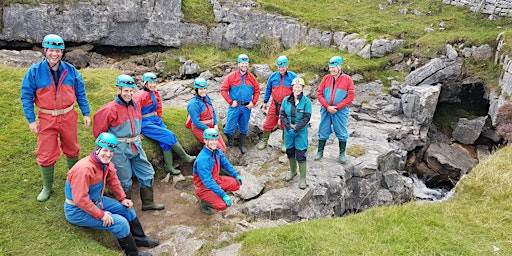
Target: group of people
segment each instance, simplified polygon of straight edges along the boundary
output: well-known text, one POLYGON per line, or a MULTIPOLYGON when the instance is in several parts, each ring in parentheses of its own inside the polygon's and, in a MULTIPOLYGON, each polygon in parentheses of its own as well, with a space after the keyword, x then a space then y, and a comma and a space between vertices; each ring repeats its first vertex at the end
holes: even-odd
MULTIPOLYGON (((141 246, 152 247, 159 245, 159 241, 146 236, 137 217, 131 200, 133 175, 139 180, 142 210, 163 210, 165 205, 154 202, 154 170, 143 149, 141 139, 147 137, 158 142, 162 150, 166 170, 176 176, 182 172, 174 167, 173 152, 185 162, 193 162, 193 177, 196 195, 200 198, 202 211, 207 214, 213 213, 213 209, 222 211, 233 204, 228 192, 239 190, 243 179, 226 157, 226 147, 235 147, 235 133, 238 128, 238 146, 242 155, 248 151, 245 145, 251 111, 257 104, 260 94, 259 84, 254 75, 249 72, 249 58, 245 53, 238 56, 238 69, 227 76, 221 87, 221 94, 228 104, 228 112, 224 130, 227 139, 227 145, 220 135, 217 116, 211 100, 207 93, 208 83, 203 77, 194 79, 194 96, 187 105, 188 116, 186 125, 204 146, 197 157, 187 154, 172 131, 167 128, 162 119, 162 100, 157 89, 158 77, 153 73, 149 72, 142 75, 143 89, 136 91, 135 79, 128 75, 120 75, 116 78, 117 98, 103 106, 95 113, 92 122, 83 79, 74 66, 62 60, 65 48, 64 40, 58 35, 51 34, 44 37, 42 44, 45 59, 29 68, 21 84, 21 102, 30 130, 38 135, 37 160, 43 179, 43 188, 37 197, 40 202, 48 200, 52 191, 55 164, 60 155, 60 148, 66 157, 68 168, 65 190, 64 212, 67 220, 75 225, 110 231, 115 235, 127 255, 151 255, 136 249, 141 246), (78 143, 77 126, 78 113, 73 109, 76 101, 82 113, 84 128, 91 126, 97 148, 88 156, 79 161, 80 147, 78 143), (115 199, 103 195, 107 184, 115 199), (38 107, 37 120, 34 105, 38 107)), ((269 110, 263 127, 263 137, 257 148, 261 150, 267 146, 270 133, 279 125, 283 132, 282 150, 289 158, 290 174, 287 180, 292 180, 297 174, 297 166, 300 174, 299 188, 306 189, 306 153, 308 146, 308 126, 312 112, 312 102, 303 94, 304 80, 288 69, 288 57, 281 56, 276 59, 278 70, 269 77, 265 93, 263 110, 269 110)), ((350 77, 341 71, 342 57, 334 56, 329 62, 329 74, 324 77, 318 90, 318 99, 322 105, 318 152, 314 160, 322 159, 325 144, 333 129, 339 141, 340 161, 346 162, 345 150, 348 133, 346 126, 350 104, 354 97, 354 86, 350 77)))

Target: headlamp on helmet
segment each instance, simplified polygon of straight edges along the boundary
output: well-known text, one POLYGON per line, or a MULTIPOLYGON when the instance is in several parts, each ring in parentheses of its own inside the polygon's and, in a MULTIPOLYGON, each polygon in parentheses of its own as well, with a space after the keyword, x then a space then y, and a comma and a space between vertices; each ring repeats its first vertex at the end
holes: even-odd
POLYGON ((342 66, 343 62, 343 61, 342 57, 338 56, 335 56, 333 57, 329 60, 328 65, 329 67, 338 66, 342 66))
POLYGON ((250 61, 248 56, 245 54, 240 54, 238 57, 238 63, 246 62, 248 63, 250 61))
POLYGON ((207 89, 208 87, 207 81, 203 78, 199 77, 194 80, 194 88, 199 89, 203 88, 207 89))
POLYGON ((43 48, 62 49, 62 50, 66 48, 65 47, 64 41, 60 36, 53 34, 48 34, 50 35, 46 35, 43 39, 42 46, 43 48))
POLYGON ((111 150, 116 150, 118 145, 118 142, 117 137, 110 133, 104 132, 99 135, 95 142, 97 146, 111 150))
POLYGON ((288 66, 288 58, 285 56, 280 56, 276 59, 276 63, 277 67, 284 67, 288 66))
POLYGON ((122 74, 124 75, 119 75, 116 79, 116 86, 119 87, 129 87, 135 89, 135 82, 134 80, 131 76, 127 75, 126 75, 122 74))
POLYGON ((142 79, 143 83, 150 82, 158 82, 157 76, 153 73, 151 72, 147 72, 142 75, 142 79))
POLYGON ((219 134, 217 130, 213 128, 208 128, 204 130, 203 135, 203 139, 217 139, 219 138, 219 134))

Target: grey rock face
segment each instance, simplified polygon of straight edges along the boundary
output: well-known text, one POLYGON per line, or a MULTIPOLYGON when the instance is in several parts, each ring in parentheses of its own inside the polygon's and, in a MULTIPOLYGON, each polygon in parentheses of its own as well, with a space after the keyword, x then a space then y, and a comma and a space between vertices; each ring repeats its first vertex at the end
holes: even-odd
POLYGON ((478 138, 482 132, 482 129, 487 119, 487 116, 483 116, 472 120, 468 120, 467 118, 459 118, 459 121, 455 125, 452 133, 452 137, 456 140, 464 144, 470 145, 474 143, 478 138))

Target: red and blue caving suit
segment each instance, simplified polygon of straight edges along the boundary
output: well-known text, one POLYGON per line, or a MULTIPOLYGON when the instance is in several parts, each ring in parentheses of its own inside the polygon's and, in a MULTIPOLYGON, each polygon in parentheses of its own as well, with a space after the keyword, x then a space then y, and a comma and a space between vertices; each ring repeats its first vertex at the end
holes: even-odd
POLYGON ((322 79, 317 92, 318 100, 322 106, 320 110, 321 116, 321 120, 318 133, 318 140, 327 140, 334 129, 334 133, 340 142, 347 142, 349 134, 347 128, 347 124, 349 111, 349 107, 353 102, 355 94, 355 88, 351 77, 343 73, 342 73, 335 79, 331 74, 327 75, 322 79), (337 106, 338 111, 331 115, 327 110, 328 106, 337 106))
POLYGON ((248 122, 250 118, 251 110, 246 107, 251 101, 256 106, 260 93, 259 84, 254 75, 253 75, 247 71, 246 74, 242 75, 239 69, 229 74, 223 82, 220 90, 223 97, 229 105, 228 110, 226 123, 224 128, 224 132, 227 136, 231 136, 235 133, 237 126, 240 134, 247 134, 249 130, 248 122), (234 108, 231 105, 234 101, 238 101, 238 106, 234 108))
MULTIPOLYGON (((269 132, 273 130, 278 123, 281 104, 284 98, 292 93, 292 80, 298 76, 293 71, 287 71, 283 77, 278 71, 272 73, 268 79, 264 99, 264 103, 267 103, 272 96, 272 100, 265 121, 263 125, 263 131, 269 132)), ((281 129, 283 129, 283 126, 281 122, 281 129)))
POLYGON ((132 100, 127 103, 119 96, 113 101, 108 103, 100 108, 94 116, 93 125, 93 134, 96 138, 101 132, 108 132, 114 135, 118 138, 119 142, 118 146, 111 161, 115 164, 120 182, 125 192, 130 191, 132 184, 132 175, 136 176, 139 182, 141 188, 153 187, 154 173, 153 167, 149 162, 143 149, 140 136, 142 120, 141 115, 140 105, 132 100), (133 142, 123 142, 124 139, 133 140, 133 142))
POLYGON ((145 87, 144 89, 136 92, 133 96, 133 100, 141 105, 142 123, 141 131, 143 135, 158 142, 163 151, 170 151, 177 142, 177 138, 174 133, 167 128, 162 119, 162 104, 160 95, 158 91, 151 91, 145 87))
POLYGON ((74 66, 62 60, 57 70, 53 71, 49 66, 47 59, 30 67, 25 76, 22 82, 21 89, 21 101, 25 116, 28 122, 31 123, 36 121, 36 117, 34 113, 34 104, 40 109, 38 116, 39 123, 38 136, 37 162, 40 166, 45 167, 54 165, 60 155, 58 140, 60 138, 60 147, 67 158, 79 158, 80 148, 78 143, 77 126, 77 121, 78 115, 72 106, 76 100, 84 116, 89 116, 90 112, 89 104, 86 95, 85 86, 81 76, 74 66), (42 113, 43 110, 56 112, 53 114, 42 113), (56 113, 59 109, 61 113, 56 113))
POLYGON ((281 122, 285 129, 284 136, 284 140, 286 148, 286 151, 288 158, 295 158, 300 163, 306 162, 306 153, 308 146, 308 124, 310 120, 312 112, 312 103, 302 92, 298 97, 298 102, 296 102, 293 94, 284 98, 281 108, 280 117, 281 122), (291 128, 291 125, 295 125, 296 137, 291 137, 288 132, 291 128))
MULTIPOLYGON (((193 133, 198 140, 204 145, 205 143, 203 137, 203 131, 208 128, 214 128, 218 123, 217 117, 211 100, 209 96, 201 97, 197 95, 191 99, 187 105, 187 109, 191 122, 191 128, 193 133)), ((225 153, 226 151, 226 146, 221 136, 219 136, 218 143, 218 148, 225 153)))
POLYGON ((66 200, 64 204, 64 212, 67 220, 74 225, 86 227, 101 230, 107 230, 113 233, 116 238, 125 238, 130 232, 129 222, 136 218, 136 214, 133 206, 129 211, 121 202, 127 198, 121 186, 113 163, 103 164, 97 157, 95 151, 92 154, 76 163, 68 173, 65 185, 65 194, 66 200), (103 218, 106 211, 110 212, 114 222, 111 226, 103 226, 103 218), (105 185, 108 185, 111 192, 115 195, 117 200, 103 196, 105 185))
POLYGON ((236 191, 240 189, 240 185, 234 177, 238 174, 235 169, 231 164, 226 157, 223 152, 217 149, 213 151, 204 146, 202 150, 198 155, 193 167, 193 177, 196 195, 203 201, 212 205, 214 209, 221 211, 227 209, 227 205, 222 198, 226 195, 226 191, 236 191), (227 176, 219 176, 220 168, 222 168, 229 173, 233 177, 227 176))

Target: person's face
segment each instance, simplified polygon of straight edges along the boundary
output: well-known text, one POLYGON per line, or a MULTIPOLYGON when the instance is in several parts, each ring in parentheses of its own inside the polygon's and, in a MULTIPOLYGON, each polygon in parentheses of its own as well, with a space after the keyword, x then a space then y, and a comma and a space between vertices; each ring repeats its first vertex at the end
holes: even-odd
POLYGON ((284 67, 278 67, 278 72, 282 75, 283 75, 287 72, 288 68, 287 66, 282 66, 284 67))
POLYGON ((207 90, 209 89, 205 88, 198 88, 198 89, 197 91, 199 96, 201 97, 205 97, 207 94, 207 90))
POLYGON ((238 66, 240 70, 240 71, 244 73, 247 72, 249 67, 249 63, 247 62, 241 62, 237 64, 239 65, 238 66))
POLYGON ((146 82, 146 87, 151 91, 155 91, 157 87, 157 82, 146 82))
POLYGON ((300 95, 302 93, 303 89, 302 85, 298 84, 295 84, 292 86, 293 94, 296 96, 300 95))
POLYGON ((204 139, 206 147, 211 150, 213 151, 213 150, 217 149, 218 141, 218 139, 204 139))
POLYGON ((340 68, 337 66, 331 66, 330 65, 329 70, 330 75, 334 76, 338 76, 339 74, 340 68))
POLYGON ((134 89, 130 87, 122 86, 124 87, 117 87, 118 89, 118 93, 125 102, 129 102, 132 98, 134 91, 134 89))
POLYGON ((100 148, 97 152, 97 156, 100 161, 105 164, 108 164, 111 160, 114 154, 114 150, 110 150, 106 148, 100 148))
POLYGON ((61 59, 63 55, 64 50, 51 48, 47 48, 45 49, 46 53, 46 57, 50 66, 53 66, 57 64, 61 59))

